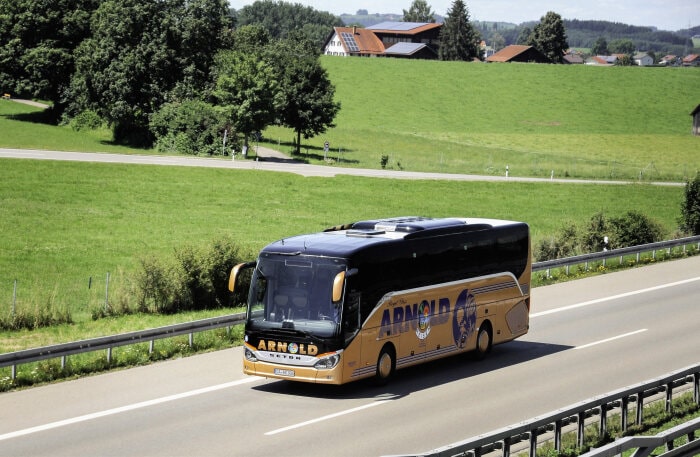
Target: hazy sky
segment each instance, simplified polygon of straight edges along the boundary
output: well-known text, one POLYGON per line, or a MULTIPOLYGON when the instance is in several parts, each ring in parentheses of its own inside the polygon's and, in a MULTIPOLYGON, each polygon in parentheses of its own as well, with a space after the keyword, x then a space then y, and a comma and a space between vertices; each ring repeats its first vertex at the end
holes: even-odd
MULTIPOLYGON (((549 11, 553 11, 565 19, 585 19, 603 20, 641 26, 655 26, 660 29, 674 31, 700 25, 700 0, 599 0, 464 0, 472 20, 513 22, 517 24, 527 21, 537 21, 549 11)), ((392 13, 401 14, 404 9, 408 10, 413 0, 284 0, 290 3, 298 3, 338 15, 345 13, 355 14, 358 9, 365 9, 370 13, 392 13)), ((427 0, 433 11, 444 16, 454 0, 427 0)), ((237 10, 255 0, 229 0, 230 5, 237 10)))

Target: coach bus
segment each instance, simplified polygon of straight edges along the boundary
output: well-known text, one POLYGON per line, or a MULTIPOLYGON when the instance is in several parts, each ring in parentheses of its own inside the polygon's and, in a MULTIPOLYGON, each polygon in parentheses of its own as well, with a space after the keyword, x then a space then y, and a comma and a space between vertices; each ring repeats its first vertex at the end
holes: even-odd
POLYGON ((494 345, 512 340, 527 333, 529 325, 531 261, 529 226, 521 222, 473 218, 398 217, 394 218, 362 221, 330 228, 322 232, 285 238, 264 247, 256 261, 233 267, 228 288, 233 292, 243 271, 251 269, 245 327, 243 369, 245 374, 315 383, 338 384, 372 377, 380 383, 386 382, 396 370, 454 354, 473 351, 477 358, 483 358, 494 345))

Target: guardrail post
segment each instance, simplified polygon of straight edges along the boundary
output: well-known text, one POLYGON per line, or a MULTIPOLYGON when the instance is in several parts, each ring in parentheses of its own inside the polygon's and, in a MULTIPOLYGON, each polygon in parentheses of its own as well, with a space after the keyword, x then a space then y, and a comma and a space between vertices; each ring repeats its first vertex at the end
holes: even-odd
POLYGON ((505 437, 503 441, 502 457, 510 457, 510 455, 511 437, 505 437))
POLYGON ((191 349, 193 346, 193 333, 189 333, 189 345, 191 349))
POLYGON ((697 372, 693 374, 694 381, 694 399, 696 404, 700 406, 700 372, 697 372))
POLYGON ((599 435, 599 439, 605 436, 607 432, 607 415, 608 407, 607 403, 602 403, 600 406, 600 414, 599 435))
POLYGON ((17 365, 12 365, 11 368, 11 379, 14 381, 16 379, 17 371, 17 365))
POLYGON ((536 426, 534 429, 530 431, 529 444, 529 456, 532 457, 536 457, 538 434, 538 429, 536 426))
POLYGON ((643 419, 644 394, 644 391, 641 391, 637 393, 637 397, 636 401, 637 405, 636 416, 636 425, 642 425, 643 419))
POLYGON ((154 349, 154 340, 150 340, 149 343, 149 355, 151 355, 153 353, 154 349))
POLYGON ((666 401, 665 410, 668 414, 672 413, 673 406, 672 403, 673 386, 673 382, 671 380, 666 386, 666 401))
POLYGON ((560 419, 555 421, 554 438, 554 446, 556 451, 559 452, 561 451, 562 439, 562 420, 560 419))
POLYGON ((577 447, 582 448, 584 444, 585 424, 586 411, 580 411, 577 416, 577 447))
POLYGON ((626 433, 628 426, 628 414, 629 398, 625 396, 621 400, 621 430, 626 433))
POLYGON ((107 364, 109 365, 111 364, 112 356, 112 347, 108 347, 107 350, 107 364))

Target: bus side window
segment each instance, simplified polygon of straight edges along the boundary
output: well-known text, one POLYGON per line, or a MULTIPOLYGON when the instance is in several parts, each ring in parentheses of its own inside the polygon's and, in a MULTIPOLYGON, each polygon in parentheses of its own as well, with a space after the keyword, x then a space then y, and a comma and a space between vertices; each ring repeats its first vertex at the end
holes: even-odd
POLYGON ((345 307, 343 315, 343 327, 346 339, 350 338, 357 332, 360 327, 360 292, 352 292, 347 295, 345 302, 345 307))

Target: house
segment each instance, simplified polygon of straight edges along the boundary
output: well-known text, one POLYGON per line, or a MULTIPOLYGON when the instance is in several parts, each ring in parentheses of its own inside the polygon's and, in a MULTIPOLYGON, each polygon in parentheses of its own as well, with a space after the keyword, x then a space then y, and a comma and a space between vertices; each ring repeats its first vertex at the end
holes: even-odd
POLYGON ((654 60, 653 57, 646 53, 638 53, 634 55, 633 59, 635 63, 639 66, 650 66, 654 64, 654 60))
POLYGON ((366 28, 350 27, 336 27, 324 44, 323 51, 325 55, 384 57, 393 57, 431 59, 437 58, 437 50, 439 46, 439 36, 442 23, 383 22, 366 28))
POLYGON ((682 65, 685 66, 700 66, 700 54, 691 54, 682 59, 682 65))
POLYGON ((584 62, 583 58, 580 53, 572 52, 568 52, 564 55, 563 60, 564 58, 563 63, 566 64, 583 64, 584 62))
POLYGON ((523 62, 546 63, 552 63, 547 57, 532 46, 516 45, 511 45, 504 48, 486 59, 487 62, 523 62))
POLYGON ((678 57, 675 55, 665 55, 659 62, 659 64, 668 66, 672 66, 678 65, 679 61, 678 57))
POLYGON ((378 56, 384 54, 384 47, 382 43, 374 33, 366 29, 353 26, 354 27, 335 27, 333 32, 326 41, 324 45, 324 54, 328 55, 347 56, 378 56))
POLYGON ((586 60, 586 65, 603 66, 611 66, 615 65, 618 59, 616 55, 609 56, 605 56, 597 55, 599 56, 594 56, 586 60))
POLYGON ((693 118, 692 133, 696 136, 700 136, 700 105, 699 105, 690 113, 693 118))

